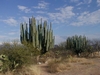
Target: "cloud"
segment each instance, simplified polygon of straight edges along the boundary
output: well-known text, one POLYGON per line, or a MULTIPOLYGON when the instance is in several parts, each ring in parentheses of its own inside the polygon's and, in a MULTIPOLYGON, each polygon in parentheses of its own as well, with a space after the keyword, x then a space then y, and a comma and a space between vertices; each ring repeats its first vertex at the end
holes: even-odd
POLYGON ((76 8, 80 10, 82 8, 80 7, 76 8))
MULTIPOLYGON (((41 21, 41 17, 43 22, 46 21, 44 20, 48 21, 48 18, 43 16, 38 15, 34 17, 35 16, 33 16, 36 20, 37 21, 41 21)), ((29 24, 29 18, 33 18, 32 17, 22 16, 24 17, 20 17, 20 18, 22 22, 27 22, 25 23, 29 24)), ((37 22, 36 21, 36 23, 37 23, 37 22)))
POLYGON ((8 18, 10 19, 0 20, 3 22, 12 26, 16 26, 18 24, 16 20, 13 18, 8 18))
POLYGON ((100 39, 100 33, 95 33, 93 34, 88 34, 85 36, 89 38, 87 39, 100 39))
POLYGON ((41 11, 37 11, 36 13, 43 14, 47 12, 41 11))
POLYGON ((77 6, 84 4, 89 4, 93 1, 91 0, 83 0, 83 3, 82 1, 77 4, 77 6))
POLYGON ((84 1, 85 4, 89 4, 93 1, 91 0, 84 0, 84 1))
POLYGON ((9 37, 8 36, 2 35, 0 35, 0 44, 1 46, 2 42, 4 42, 5 39, 9 37))
POLYGON ((25 21, 23 22, 27 22, 28 24, 29 20, 29 17, 24 16, 21 18, 25 21))
POLYGON ((88 3, 91 3, 92 1, 93 0, 88 0, 88 3))
POLYGON ((12 32, 8 33, 10 35, 14 35, 18 33, 16 32, 12 32))
POLYGON ((100 6, 100 0, 97 0, 98 6, 100 6))
POLYGON ((62 36, 55 35, 55 44, 58 44, 65 41, 67 40, 62 36))
POLYGON ((2 42, 0 42, 0 45, 2 45, 2 42))
POLYGON ((57 8, 56 10, 60 11, 56 13, 48 13, 49 17, 55 22, 57 23, 62 22, 63 24, 66 20, 67 19, 68 19, 75 15, 75 13, 73 13, 72 9, 73 11, 73 7, 71 6, 67 6, 62 8, 57 8))
POLYGON ((78 2, 80 0, 69 0, 72 2, 78 2))
POLYGON ((76 5, 78 6, 84 4, 83 2, 80 2, 76 5))
POLYGON ((48 3, 44 1, 40 1, 38 4, 38 6, 33 6, 33 8, 42 9, 47 9, 47 8, 49 4, 50 3, 48 3))
POLYGON ((76 21, 70 24, 76 26, 88 25, 92 25, 99 24, 100 22, 100 9, 98 10, 90 13, 88 12, 84 12, 79 15, 81 16, 78 16, 76 21))
POLYGON ((32 13, 31 9, 27 8, 29 7, 19 5, 17 6, 18 8, 19 9, 24 12, 27 13, 32 13))
POLYGON ((43 16, 38 15, 37 17, 36 15, 36 20, 39 20, 40 21, 42 17, 42 21, 45 21, 46 20, 47 22, 48 18, 43 16))
POLYGON ((0 35, 0 39, 6 38, 8 36, 0 35))

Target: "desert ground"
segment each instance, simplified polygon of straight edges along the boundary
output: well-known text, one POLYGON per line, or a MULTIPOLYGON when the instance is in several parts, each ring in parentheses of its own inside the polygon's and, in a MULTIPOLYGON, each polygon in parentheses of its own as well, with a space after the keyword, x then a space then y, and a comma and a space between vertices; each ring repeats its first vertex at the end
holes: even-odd
POLYGON ((41 64, 37 66, 41 69, 41 71, 40 75, 100 75, 100 58, 94 58, 84 59, 83 57, 81 61, 78 61, 82 58, 79 58, 77 62, 77 58, 74 62, 69 62, 68 64, 70 65, 68 66, 67 67, 65 70, 57 72, 58 73, 52 73, 48 72, 48 68, 49 68, 47 64, 41 64))

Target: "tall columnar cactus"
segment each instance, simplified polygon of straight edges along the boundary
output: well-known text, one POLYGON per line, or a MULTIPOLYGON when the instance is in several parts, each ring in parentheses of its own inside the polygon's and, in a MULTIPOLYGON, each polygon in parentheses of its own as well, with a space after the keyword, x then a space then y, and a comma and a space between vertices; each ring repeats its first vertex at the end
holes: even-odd
POLYGON ((25 41, 26 42, 32 44, 32 46, 35 48, 39 48, 37 49, 41 50, 42 55, 43 54, 46 53, 49 49, 54 47, 54 39, 52 27, 50 22, 50 27, 48 24, 47 26, 47 21, 44 21, 44 23, 42 23, 42 19, 41 18, 41 22, 40 24, 38 20, 37 25, 36 24, 36 19, 33 17, 29 19, 29 25, 28 27, 27 23, 21 23, 20 26, 20 40, 23 45, 25 41))
POLYGON ((67 49, 75 50, 73 51, 78 55, 83 52, 84 52, 87 46, 87 40, 85 36, 80 36, 74 35, 76 36, 68 37, 66 41, 66 45, 67 49))

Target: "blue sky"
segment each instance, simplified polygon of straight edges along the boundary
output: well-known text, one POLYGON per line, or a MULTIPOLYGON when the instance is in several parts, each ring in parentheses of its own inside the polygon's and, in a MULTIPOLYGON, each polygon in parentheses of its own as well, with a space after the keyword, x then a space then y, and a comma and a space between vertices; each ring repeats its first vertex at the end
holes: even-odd
POLYGON ((5 41, 11 41, 15 39, 19 39, 20 31, 20 23, 23 22, 28 22, 28 19, 33 16, 38 20, 41 20, 39 19, 43 18, 43 20, 47 20, 49 25, 49 22, 52 22, 52 27, 54 32, 55 40, 55 44, 57 44, 61 42, 65 41, 68 36, 79 35, 84 35, 88 37, 90 39, 99 39, 100 37, 100 0, 1 0, 0 3, 0 43, 4 42, 5 41))

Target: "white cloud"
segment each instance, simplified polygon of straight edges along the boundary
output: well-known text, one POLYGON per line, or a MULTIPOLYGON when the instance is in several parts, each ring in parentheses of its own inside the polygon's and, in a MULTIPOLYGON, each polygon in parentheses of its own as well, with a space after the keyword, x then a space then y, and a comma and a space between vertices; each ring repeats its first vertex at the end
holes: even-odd
POLYGON ((8 33, 10 35, 14 35, 18 33, 16 32, 12 32, 8 33))
POLYGON ((97 0, 98 6, 100 6, 100 0, 97 0))
POLYGON ((23 16, 22 18, 24 21, 28 23, 29 19, 29 17, 23 16))
POLYGON ((87 4, 88 2, 88 4, 92 2, 92 0, 84 0, 84 3, 87 4))
POLYGON ((43 14, 47 12, 41 11, 37 11, 36 13, 43 14))
POLYGON ((80 0, 69 0, 72 2, 78 2, 80 0))
POLYGON ((0 35, 0 44, 4 43, 5 42, 10 42, 17 39, 19 40, 19 36, 20 38, 19 33, 20 32, 15 31, 17 32, 11 32, 7 33, 7 37, 5 33, 5 35, 0 35), (10 36, 13 35, 16 34, 16 36, 10 36))
POLYGON ((2 42, 0 42, 0 45, 2 45, 2 42))
POLYGON ((12 26, 16 26, 18 24, 16 20, 13 18, 8 18, 10 19, 0 20, 3 22, 12 26))
POLYGON ((81 7, 76 8, 79 9, 81 9, 81 7))
POLYGON ((71 25, 77 26, 88 25, 92 25, 99 24, 100 22, 100 9, 91 13, 87 12, 80 13, 82 14, 79 16, 78 15, 77 21, 72 23, 71 25))
POLYGON ((55 35, 55 44, 58 44, 65 41, 67 40, 61 36, 55 35))
POLYGON ((20 9, 20 10, 25 12, 26 13, 32 13, 31 9, 27 8, 29 7, 18 5, 18 9, 20 9))
POLYGON ((50 3, 44 2, 46 1, 42 1, 38 3, 38 6, 33 6, 33 8, 42 9, 47 9, 47 8, 49 4, 50 3))
MULTIPOLYGON (((44 20, 48 21, 48 18, 43 16, 38 15, 34 17, 35 16, 33 16, 36 20, 37 21, 41 21, 41 17, 43 22, 46 21, 44 20)), ((28 25, 29 21, 29 18, 33 18, 31 17, 24 16, 20 18, 22 22, 26 22, 28 25)))
POLYGON ((8 36, 0 35, 0 39, 6 38, 8 36))
POLYGON ((84 4, 83 2, 80 2, 76 5, 78 6, 84 4))
POLYGON ((73 13, 72 9, 73 11, 73 7, 72 6, 68 6, 66 7, 55 9, 59 11, 60 12, 55 13, 48 13, 48 14, 53 21, 57 23, 62 22, 63 24, 66 20, 67 19, 68 19, 75 15, 75 13, 73 13))
POLYGON ((92 1, 93 0, 88 0, 88 3, 91 3, 92 1))
POLYGON ((83 3, 82 1, 77 4, 77 6, 84 4, 89 4, 93 1, 91 0, 83 0, 83 3))
POLYGON ((4 42, 5 39, 8 38, 8 37, 4 35, 0 35, 0 44, 1 46, 2 42, 4 42))
POLYGON ((48 18, 43 16, 38 15, 37 17, 36 15, 36 20, 39 20, 40 21, 42 17, 42 21, 45 21, 46 20, 47 22, 48 18))
POLYGON ((87 39, 100 39, 100 33, 95 33, 93 34, 88 34, 85 36, 89 38, 87 39))

